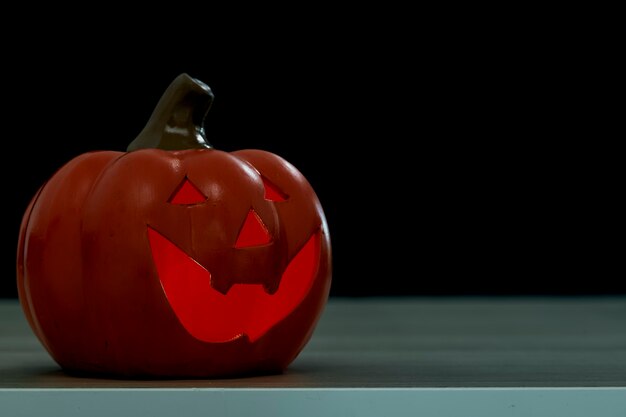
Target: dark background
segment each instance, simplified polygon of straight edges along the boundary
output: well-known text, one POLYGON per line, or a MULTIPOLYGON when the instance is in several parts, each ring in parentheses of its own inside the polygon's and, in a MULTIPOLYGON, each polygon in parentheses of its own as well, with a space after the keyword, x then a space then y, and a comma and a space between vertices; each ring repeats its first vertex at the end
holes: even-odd
MULTIPOLYGON (((617 137, 603 131, 605 122, 596 113, 601 103, 595 92, 604 88, 606 69, 612 68, 600 50, 573 39, 556 36, 536 37, 466 28, 451 32, 444 29, 408 34, 393 25, 384 31, 364 24, 358 29, 339 25, 340 30, 329 33, 327 24, 280 32, 274 37, 219 32, 209 27, 197 33, 178 32, 165 41, 148 32, 143 37, 122 42, 81 40, 81 31, 62 35, 53 31, 30 42, 4 45, 2 99, 4 103, 3 130, 4 226, 0 296, 15 296, 15 249, 22 212, 38 187, 64 163, 83 152, 103 149, 122 150, 139 133, 164 89, 182 71, 211 85, 216 98, 206 122, 207 139, 218 149, 262 148, 277 153, 293 163, 312 183, 324 207, 331 231, 334 260, 332 295, 557 294, 625 293, 622 182, 619 174, 624 158, 603 140, 617 137)), ((619 117, 608 109, 603 118, 619 117)))

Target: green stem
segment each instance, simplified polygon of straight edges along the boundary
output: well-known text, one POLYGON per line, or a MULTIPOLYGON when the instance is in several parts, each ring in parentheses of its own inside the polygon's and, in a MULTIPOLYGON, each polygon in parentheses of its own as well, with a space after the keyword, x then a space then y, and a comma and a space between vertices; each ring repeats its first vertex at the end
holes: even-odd
POLYGON ((143 130, 128 146, 127 151, 154 148, 169 150, 200 149, 211 149, 210 145, 206 139, 203 126, 205 117, 209 110, 214 98, 210 88, 205 84, 185 74, 181 74, 171 83, 164 93, 143 130))

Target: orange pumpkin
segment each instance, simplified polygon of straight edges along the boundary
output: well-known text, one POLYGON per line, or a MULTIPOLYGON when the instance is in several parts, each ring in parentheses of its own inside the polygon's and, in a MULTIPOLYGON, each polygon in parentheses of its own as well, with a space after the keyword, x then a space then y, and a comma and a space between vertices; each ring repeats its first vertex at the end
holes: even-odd
POLYGON ((19 298, 32 328, 54 359, 66 370, 120 374, 130 376, 207 377, 255 372, 275 372, 285 369, 306 344, 327 300, 331 277, 330 239, 323 210, 310 184, 298 170, 277 155, 257 149, 227 153, 210 148, 204 137, 203 121, 214 97, 208 87, 183 73, 168 88, 147 125, 126 152, 103 151, 84 154, 67 163, 39 191, 26 210, 21 227, 17 261, 19 298))

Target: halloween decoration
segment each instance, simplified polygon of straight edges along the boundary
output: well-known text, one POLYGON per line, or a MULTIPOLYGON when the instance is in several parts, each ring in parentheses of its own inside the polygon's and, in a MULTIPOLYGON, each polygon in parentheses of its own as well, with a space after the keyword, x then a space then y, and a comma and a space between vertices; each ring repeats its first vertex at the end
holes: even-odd
POLYGON ((209 377, 256 372, 279 372, 292 362, 310 338, 328 296, 331 272, 330 238, 322 208, 311 186, 299 171, 279 156, 260 150, 245 150, 229 153, 213 149, 206 140, 202 122, 214 99, 209 87, 183 73, 168 87, 143 131, 129 146, 127 152, 101 151, 80 155, 61 168, 37 193, 24 213, 18 245, 17 274, 19 297, 30 326, 53 358, 67 371, 94 372, 128 376, 209 377))

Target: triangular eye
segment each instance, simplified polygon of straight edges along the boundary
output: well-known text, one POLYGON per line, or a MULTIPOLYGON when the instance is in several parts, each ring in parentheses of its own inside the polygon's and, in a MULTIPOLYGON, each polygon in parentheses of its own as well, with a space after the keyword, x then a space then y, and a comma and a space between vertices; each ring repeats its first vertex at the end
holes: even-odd
POLYGON ((170 198, 168 202, 172 204, 185 205, 191 205, 201 203, 207 200, 207 198, 186 176, 176 189, 170 198))
POLYGON ((235 248, 239 248, 264 245, 271 242, 271 237, 267 229, 256 212, 252 209, 250 209, 241 229, 236 243, 235 244, 235 248))
POLYGON ((285 201, 288 199, 288 195, 281 191, 276 185, 271 182, 266 178, 262 176, 262 178, 265 190, 265 194, 264 199, 277 202, 285 201))

